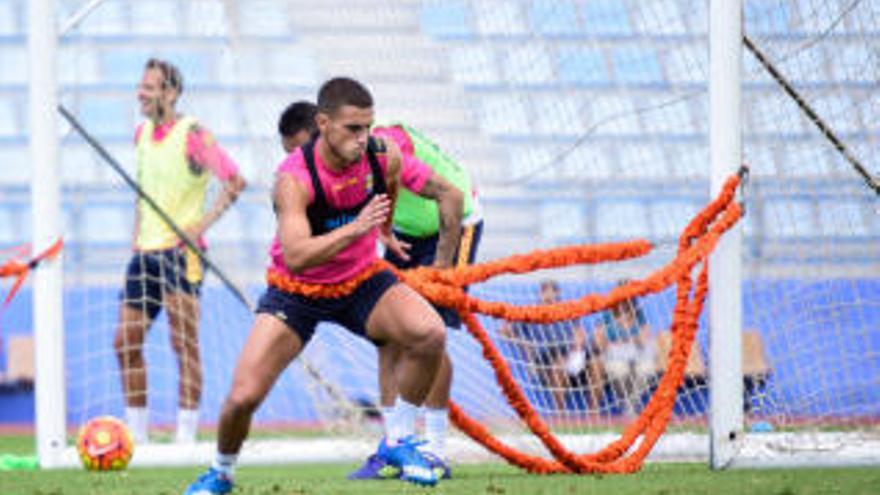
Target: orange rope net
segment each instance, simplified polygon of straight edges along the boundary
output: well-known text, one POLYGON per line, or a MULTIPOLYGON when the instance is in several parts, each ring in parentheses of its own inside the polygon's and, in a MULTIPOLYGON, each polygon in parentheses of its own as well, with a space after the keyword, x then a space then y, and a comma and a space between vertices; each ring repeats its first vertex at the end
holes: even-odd
MULTIPOLYGON (((463 287, 501 274, 522 273, 577 264, 593 264, 637 258, 648 254, 654 247, 646 240, 606 244, 564 247, 508 257, 491 262, 444 270, 423 267, 395 273, 434 304, 455 308, 459 312, 471 335, 480 343, 484 356, 492 366, 501 389, 512 408, 554 458, 548 459, 523 453, 503 443, 483 425, 469 416, 454 401, 449 404, 450 416, 455 425, 474 440, 511 463, 533 473, 632 473, 640 469, 646 457, 665 430, 672 414, 677 392, 684 379, 684 373, 708 289, 708 257, 720 239, 742 216, 742 207, 733 200, 745 168, 727 180, 718 196, 692 219, 679 238, 677 256, 667 264, 646 277, 615 288, 606 294, 590 294, 579 299, 552 304, 516 306, 508 303, 483 301, 467 294, 463 287), (577 454, 565 447, 535 410, 514 378, 508 365, 473 313, 478 313, 507 320, 542 323, 569 320, 612 307, 628 299, 660 292, 676 284, 676 301, 671 328, 673 343, 669 353, 667 369, 648 403, 637 418, 627 426, 619 438, 596 453, 577 454)), ((350 293, 361 282, 379 270, 392 267, 383 261, 378 261, 355 279, 345 284, 329 286, 302 283, 270 270, 267 279, 270 284, 287 291, 318 297, 337 297, 350 293)))

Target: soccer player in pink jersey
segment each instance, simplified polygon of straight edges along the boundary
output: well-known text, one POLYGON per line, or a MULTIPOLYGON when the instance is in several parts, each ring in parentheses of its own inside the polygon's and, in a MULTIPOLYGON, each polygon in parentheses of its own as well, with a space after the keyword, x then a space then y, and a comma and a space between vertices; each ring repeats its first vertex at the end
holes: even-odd
MULTIPOLYGON (((394 209, 393 224, 395 236, 408 244, 407 259, 403 259, 386 249, 385 259, 402 270, 420 266, 448 267, 465 265, 474 262, 482 230, 482 219, 474 188, 465 169, 439 150, 437 146, 412 127, 400 122, 376 125, 372 130, 373 135, 392 141, 400 148, 403 159, 401 178, 406 189, 402 191, 394 209), (421 188, 413 188, 414 178, 423 175, 426 167, 430 175, 421 188), (461 225, 459 236, 450 235, 455 223, 461 225), (469 201, 461 196, 465 191, 472 193, 469 201), (455 217, 448 222, 443 215, 455 217)), ((425 444, 420 448, 440 478, 451 478, 451 470, 447 462, 445 448, 448 425, 448 409, 452 380, 452 361, 445 357, 424 406, 425 444)), ((282 146, 288 153, 308 142, 317 130, 315 119, 317 107, 309 101, 298 101, 291 104, 283 111, 277 124, 282 146)), ((380 395, 384 428, 387 437, 395 438, 398 416, 395 404, 398 393, 394 371, 400 354, 392 344, 378 346, 380 395)), ((377 451, 368 457, 362 466, 348 475, 349 479, 389 479, 398 477, 400 472, 381 457, 383 438, 377 451)), ((461 326, 457 313, 450 308, 436 307, 447 328, 455 329, 461 326)))
POLYGON ((406 417, 398 437, 384 445, 386 459, 401 470, 403 480, 424 485, 436 485, 437 475, 417 448, 414 436, 416 413, 428 394, 443 359, 446 335, 443 321, 430 304, 388 270, 377 268, 376 243, 379 239, 400 256, 408 256, 391 232, 391 213, 399 185, 401 155, 395 144, 371 138, 369 133, 373 120, 373 98, 367 89, 355 80, 337 77, 324 83, 319 91, 317 121, 319 132, 315 139, 289 155, 278 168, 272 197, 278 225, 270 251, 269 286, 260 300, 252 330, 238 360, 231 387, 221 411, 216 455, 212 467, 187 489, 186 494, 223 494, 232 491, 233 469, 253 415, 283 370, 299 355, 320 321, 332 321, 376 343, 391 342, 402 350, 398 368, 399 408, 406 417))
MULTIPOLYGON (((186 247, 173 230, 149 204, 142 199, 137 202, 133 238, 134 253, 128 266, 114 345, 121 372, 126 405, 126 420, 137 444, 148 441, 147 372, 143 352, 145 334, 162 309, 167 310, 171 331, 171 341, 180 372, 176 442, 195 442, 202 387, 202 372, 198 341, 199 291, 203 269, 196 254, 186 247)), ((139 185, 194 243, 203 243, 202 236, 234 201, 246 185, 236 166, 207 130, 192 117, 179 114, 174 107, 184 88, 180 71, 168 61, 151 59, 146 63, 137 94, 145 122, 138 127, 135 138, 139 185), (209 209, 205 211, 206 189, 212 176, 220 180, 223 187, 209 209)))

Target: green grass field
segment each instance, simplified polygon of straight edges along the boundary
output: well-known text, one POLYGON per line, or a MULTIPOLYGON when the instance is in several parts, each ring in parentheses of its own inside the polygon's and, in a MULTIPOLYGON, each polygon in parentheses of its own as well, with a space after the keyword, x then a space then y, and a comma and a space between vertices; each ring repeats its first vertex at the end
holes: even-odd
MULTIPOLYGON (((306 465, 240 468, 237 477, 238 487, 234 494, 266 495, 373 494, 406 494, 427 493, 456 495, 555 494, 649 495, 738 494, 798 495, 819 494, 871 495, 880 493, 880 469, 863 468, 853 469, 744 470, 712 472, 703 464, 651 464, 635 475, 581 476, 541 476, 529 475, 499 463, 457 466, 454 473, 455 478, 430 489, 414 487, 397 481, 353 482, 343 479, 353 464, 306 465)), ((190 467, 175 469, 136 469, 115 473, 91 473, 79 470, 0 472, 0 495, 68 495, 179 494, 203 469, 190 467)), ((33 452, 31 437, 0 437, 0 453, 28 454, 33 452)))

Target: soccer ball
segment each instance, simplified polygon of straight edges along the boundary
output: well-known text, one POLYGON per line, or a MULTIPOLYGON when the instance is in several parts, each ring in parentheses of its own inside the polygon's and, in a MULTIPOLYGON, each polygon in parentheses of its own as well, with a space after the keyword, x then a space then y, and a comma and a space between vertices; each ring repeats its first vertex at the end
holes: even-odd
POLYGON ((105 471, 110 470, 122 470, 126 468, 132 456, 134 449, 134 444, 130 432, 123 422, 113 416, 100 416, 90 420, 79 429, 77 440, 77 450, 84 467, 89 470, 105 471))

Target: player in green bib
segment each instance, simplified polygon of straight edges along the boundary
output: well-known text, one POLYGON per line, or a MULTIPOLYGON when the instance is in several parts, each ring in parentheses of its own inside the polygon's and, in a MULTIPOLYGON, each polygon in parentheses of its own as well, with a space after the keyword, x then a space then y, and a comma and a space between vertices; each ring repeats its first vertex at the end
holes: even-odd
MULTIPOLYGON (((449 267, 474 263, 482 231, 483 223, 476 190, 468 172, 419 131, 401 121, 374 126, 371 134, 395 142, 400 149, 404 161, 401 171, 401 183, 418 183, 419 168, 429 167, 431 173, 442 178, 461 192, 463 197, 460 239, 451 239, 441 235, 443 216, 436 200, 423 197, 403 187, 399 191, 393 218, 394 235, 408 246, 409 259, 402 259, 386 249, 385 259, 402 269, 424 266, 449 267)), ((425 436, 427 441, 424 451, 435 467, 438 477, 451 477, 445 454, 445 440, 448 427, 448 408, 452 378, 452 365, 447 355, 425 403, 425 436)), ((312 103, 301 101, 292 104, 282 113, 278 128, 285 151, 291 152, 306 142, 315 130, 314 118, 316 110, 312 103)), ((399 354, 399 350, 387 345, 379 347, 379 377, 383 419, 386 432, 393 431, 401 416, 408 413, 395 407, 397 388, 393 373, 399 354)), ((362 467, 349 475, 349 479, 381 479, 398 477, 398 473, 381 457, 381 448, 370 456, 362 467)), ((461 323, 455 310, 439 307, 438 311, 449 328, 458 328, 461 323)))

